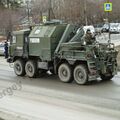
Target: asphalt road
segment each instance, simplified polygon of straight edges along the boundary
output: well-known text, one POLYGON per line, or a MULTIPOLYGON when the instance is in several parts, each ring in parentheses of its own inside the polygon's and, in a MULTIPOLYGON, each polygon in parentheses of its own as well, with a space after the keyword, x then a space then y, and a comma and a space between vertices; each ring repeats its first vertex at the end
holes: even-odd
POLYGON ((41 78, 32 79, 25 77, 17 77, 14 73, 12 68, 10 68, 3 58, 0 58, 0 116, 1 118, 5 118, 5 120, 60 120, 120 120, 120 73, 116 76, 110 81, 103 82, 100 79, 90 83, 89 85, 84 86, 80 86, 78 85, 74 82, 70 84, 67 84, 60 82, 57 76, 51 75, 46 74, 40 77, 41 78))

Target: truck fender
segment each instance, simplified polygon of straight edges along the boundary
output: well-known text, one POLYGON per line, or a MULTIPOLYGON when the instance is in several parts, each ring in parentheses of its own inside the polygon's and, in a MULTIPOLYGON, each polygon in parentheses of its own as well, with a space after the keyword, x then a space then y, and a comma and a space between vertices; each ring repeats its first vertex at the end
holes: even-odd
POLYGON ((67 60, 70 65, 74 65, 76 61, 77 60, 72 60, 74 59, 70 60, 67 60))

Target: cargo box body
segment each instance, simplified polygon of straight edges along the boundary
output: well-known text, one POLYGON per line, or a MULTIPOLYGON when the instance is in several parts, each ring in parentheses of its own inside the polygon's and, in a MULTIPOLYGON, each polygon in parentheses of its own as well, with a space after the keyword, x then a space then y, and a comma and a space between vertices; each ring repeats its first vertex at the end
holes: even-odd
POLYGON ((36 56, 40 57, 40 58, 43 62, 44 60, 46 61, 50 61, 52 60, 54 56, 54 52, 63 34, 66 27, 66 25, 48 25, 44 26, 36 26, 32 31, 29 36, 29 56, 36 56))

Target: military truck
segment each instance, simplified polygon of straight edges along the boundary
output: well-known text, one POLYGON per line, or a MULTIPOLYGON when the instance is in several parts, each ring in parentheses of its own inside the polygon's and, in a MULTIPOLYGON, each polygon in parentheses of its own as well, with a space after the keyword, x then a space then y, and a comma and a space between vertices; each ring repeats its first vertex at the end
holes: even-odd
POLYGON ((59 76, 59 78, 62 82, 69 83, 75 80, 77 84, 83 85, 87 83, 89 81, 97 80, 98 77, 101 77, 102 80, 109 80, 113 78, 117 73, 117 63, 116 59, 118 52, 114 49, 114 44, 110 43, 102 44, 96 42, 90 45, 86 45, 84 41, 84 31, 82 28, 78 30, 76 26, 75 25, 59 23, 54 23, 50 22, 52 23, 48 23, 41 25, 36 26, 31 30, 27 29, 29 30, 14 31, 12 35, 12 38, 11 43, 9 49, 9 55, 8 62, 10 63, 14 63, 14 71, 17 76, 23 76, 27 75, 28 77, 33 78, 37 76, 39 74, 45 73, 49 71, 59 76))

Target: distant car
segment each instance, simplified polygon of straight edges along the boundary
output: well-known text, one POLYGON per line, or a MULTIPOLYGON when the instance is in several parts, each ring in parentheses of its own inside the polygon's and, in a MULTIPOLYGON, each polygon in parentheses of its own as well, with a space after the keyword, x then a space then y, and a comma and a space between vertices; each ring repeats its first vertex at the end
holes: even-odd
POLYGON ((109 32, 109 24, 107 23, 103 25, 101 32, 109 32))
POLYGON ((119 23, 110 23, 110 33, 119 33, 119 30, 118 29, 119 23))
POLYGON ((98 24, 94 26, 95 28, 95 32, 97 33, 101 33, 102 31, 103 24, 98 24))
POLYGON ((120 23, 118 23, 118 25, 117 30, 119 34, 120 32, 120 23))
POLYGON ((4 43, 0 43, 0 55, 4 55, 4 43))
POLYGON ((110 33, 120 33, 120 23, 110 23, 110 26, 109 26, 109 23, 104 24, 102 28, 102 32, 110 32, 110 33), (111 27, 109 28, 109 27, 111 27))

